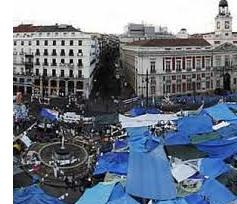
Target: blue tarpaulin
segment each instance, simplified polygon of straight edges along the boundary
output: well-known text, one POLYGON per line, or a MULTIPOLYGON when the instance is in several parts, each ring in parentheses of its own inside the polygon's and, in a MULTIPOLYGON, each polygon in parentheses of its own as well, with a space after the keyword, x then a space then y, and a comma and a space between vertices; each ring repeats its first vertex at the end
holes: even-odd
POLYGON ((132 108, 129 112, 129 113, 132 117, 136 117, 137 116, 146 114, 146 109, 142 107, 136 107, 132 108))
POLYGON ((124 196, 124 187, 119 183, 100 183, 95 186, 89 189, 87 189, 77 202, 74 204, 106 204, 111 201, 116 200, 124 196))
POLYGON ((51 121, 56 121, 57 119, 58 114, 57 112, 46 108, 42 108, 40 112, 40 116, 45 119, 51 121))
POLYGON ((15 189, 13 193, 13 203, 16 204, 64 204, 56 198, 50 196, 45 193, 42 189, 35 185, 31 185, 33 186, 29 186, 22 189, 15 189))
POLYGON ((159 143, 158 140, 155 141, 152 136, 149 132, 147 127, 137 127, 135 128, 126 128, 129 137, 128 139, 129 147, 129 151, 132 152, 132 151, 137 152, 147 152, 151 151, 156 147, 157 147, 159 143))
POLYGON ((138 202, 130 196, 127 194, 124 195, 124 196, 116 200, 114 200, 107 203, 109 204, 141 204, 138 202))
POLYGON ((230 110, 226 104, 218 104, 209 108, 204 109, 203 111, 207 113, 209 115, 216 121, 224 120, 225 121, 237 120, 237 116, 230 110))
POLYGON ((185 197, 185 201, 186 200, 188 204, 209 204, 209 203, 206 199, 205 201, 205 197, 197 194, 197 193, 193 194, 192 194, 185 197))
POLYGON ((211 178, 215 178, 224 173, 229 171, 231 168, 225 164, 223 160, 222 159, 218 159, 206 158, 201 160, 200 168, 199 173, 205 176, 209 176, 211 178))
POLYGON ((188 204, 185 199, 181 198, 178 198, 173 200, 159 201, 158 201, 153 204, 188 204))
POLYGON ((169 163, 164 150, 163 145, 160 145, 150 152, 133 152, 133 151, 129 153, 129 160, 126 189, 126 192, 134 196, 153 199, 158 200, 163 200, 172 199, 176 198, 176 191, 175 184, 172 177, 169 163))
POLYGON ((118 138, 115 142, 115 149, 119 149, 124 148, 127 146, 128 146, 128 142, 125 138, 125 140, 118 140, 118 138))
POLYGON ((127 174, 128 162, 128 152, 109 152, 99 157, 98 162, 98 163, 95 168, 94 175, 102 174, 108 172, 122 175, 126 175, 127 174))
POLYGON ((190 142, 190 137, 193 135, 207 133, 212 132, 212 122, 210 117, 206 115, 199 115, 195 116, 188 116, 178 120, 177 130, 179 131, 175 132, 165 133, 165 143, 168 145, 187 144, 191 143, 190 142))
POLYGON ((146 113, 151 114, 160 114, 161 112, 159 109, 155 108, 147 108, 146 111, 146 113))
POLYGON ((205 181, 200 190, 198 193, 199 195, 204 196, 206 197, 210 204, 227 204, 236 199, 236 196, 231 192, 223 185, 214 179, 209 179, 205 181))

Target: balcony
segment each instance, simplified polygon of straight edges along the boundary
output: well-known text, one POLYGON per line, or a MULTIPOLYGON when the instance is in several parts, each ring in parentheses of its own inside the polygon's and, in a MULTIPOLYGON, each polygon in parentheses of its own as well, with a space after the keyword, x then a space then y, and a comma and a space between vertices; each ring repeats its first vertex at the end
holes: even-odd
POLYGON ((35 54, 36 56, 40 56, 40 52, 36 52, 35 54))
POLYGON ((53 56, 57 56, 57 53, 56 52, 52 52, 51 56, 52 55, 53 56))
POLYGON ((83 67, 83 64, 82 63, 78 63, 77 65, 79 68, 83 67))
POLYGON ((44 66, 48 66, 48 63, 44 62, 43 65, 44 66))
POLYGON ((71 64, 68 64, 69 69, 70 68, 74 68, 74 64, 73 63, 69 63, 71 64))
POLYGON ((40 66, 40 62, 36 62, 35 64, 36 66, 40 66))
POLYGON ((57 66, 57 63, 51 63, 51 66, 57 66))
POLYGON ((48 56, 48 52, 44 52, 43 54, 44 56, 48 56))

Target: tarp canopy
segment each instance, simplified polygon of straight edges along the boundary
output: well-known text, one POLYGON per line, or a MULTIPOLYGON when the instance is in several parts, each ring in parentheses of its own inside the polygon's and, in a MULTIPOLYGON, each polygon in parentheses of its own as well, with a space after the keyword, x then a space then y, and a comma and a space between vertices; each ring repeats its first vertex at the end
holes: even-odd
POLYGON ((160 145, 150 152, 133 152, 133 151, 129 153, 129 161, 127 179, 126 192, 134 196, 158 200, 163 200, 172 199, 176 198, 176 190, 174 181, 172 177, 169 163, 164 150, 163 145, 160 145))
POLYGON ((132 152, 132 151, 137 152, 148 152, 152 150, 159 144, 158 139, 157 137, 156 141, 149 132, 147 127, 138 127, 136 128, 127 128, 126 130, 128 134, 129 138, 128 139, 129 147, 129 151, 132 152))
POLYGON ((188 204, 184 198, 178 198, 173 200, 159 201, 158 201, 153 204, 188 204))
POLYGON ((156 125, 158 122, 159 121, 170 121, 177 120, 178 118, 176 114, 147 114, 135 117, 128 117, 120 114, 119 117, 119 123, 120 121, 123 128, 132 127, 140 127, 156 125))
POLYGON ((227 104, 218 104, 209 108, 204 109, 204 113, 205 112, 209 115, 216 121, 224 120, 225 121, 237 120, 237 116, 228 108, 227 104))
POLYGON ((132 117, 141 116, 139 115, 144 115, 146 113, 146 109, 142 107, 135 107, 133 108, 128 112, 130 116, 131 115, 132 117))
POLYGON ((225 164, 223 160, 221 159, 205 158, 200 160, 199 169, 200 174, 207 176, 211 178, 215 178, 226 172, 230 171, 231 168, 225 164))
POLYGON ((95 168, 94 175, 102 174, 108 172, 122 175, 126 175, 127 174, 128 162, 128 153, 126 152, 108 152, 99 157, 97 164, 95 168))
POLYGON ((109 202, 111 202, 120 198, 124 196, 124 188, 120 183, 110 182, 108 183, 102 182, 98 184, 91 188, 87 189, 77 202, 74 204, 106 204, 109 202))
POLYGON ((205 115, 199 115, 195 116, 190 116, 184 117, 178 120, 177 130, 179 131, 175 132, 167 133, 165 137, 165 143, 168 145, 185 144, 189 144, 190 142, 190 137, 192 137, 192 135, 207 133, 212 132, 212 122, 209 116, 205 115))
POLYGON ((124 196, 118 199, 108 202, 107 204, 139 204, 139 202, 138 202, 130 196, 127 194, 124 195, 124 196))
POLYGON ((44 119, 48 120, 49 121, 56 121, 58 118, 58 112, 56 111, 45 108, 42 108, 40 112, 40 116, 44 119))
POLYGON ((185 201, 186 200, 188 204, 210 204, 207 200, 203 200, 205 199, 203 196, 199 195, 196 193, 194 194, 192 194, 185 197, 185 201))
POLYGON ((223 185, 214 179, 209 179, 205 181, 200 190, 198 193, 199 195, 204 196, 207 198, 210 204, 227 204, 236 199, 236 196, 231 192, 223 185))
POLYGON ((117 139, 115 142, 115 149, 119 149, 124 148, 128 146, 128 143, 127 139, 121 140, 117 139))
POLYGON ((31 185, 33 186, 24 187, 26 188, 15 189, 13 193, 13 200, 14 204, 62 204, 64 203, 58 200, 58 199, 53 197, 46 194, 42 189, 35 185, 31 185))

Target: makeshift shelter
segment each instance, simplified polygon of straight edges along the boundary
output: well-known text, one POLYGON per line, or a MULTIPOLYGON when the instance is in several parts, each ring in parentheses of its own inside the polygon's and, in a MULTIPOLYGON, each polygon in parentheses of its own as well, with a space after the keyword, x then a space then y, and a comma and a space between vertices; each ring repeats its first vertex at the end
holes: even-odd
POLYGON ((153 151, 147 152, 137 152, 131 151, 129 154, 129 161, 127 179, 126 192, 134 196, 152 199, 159 200, 163 200, 172 199, 176 198, 176 191, 174 182, 172 177, 170 168, 169 163, 164 150, 163 145, 158 145, 153 151))
POLYGON ((108 172, 122 175, 126 175, 127 174, 128 162, 128 153, 126 152, 109 152, 105 154, 104 154, 98 158, 97 164, 95 168, 94 175, 102 174, 108 172))
POLYGON ((89 189, 87 189, 77 202, 74 204, 106 204, 115 200, 117 200, 124 196, 124 187, 119 183, 112 182, 108 183, 102 182, 89 189))
POLYGON ((23 188, 15 189, 14 188, 13 196, 13 200, 14 204, 63 204, 63 202, 59 200, 58 199, 48 195, 39 187, 35 185, 34 185, 23 188))
POLYGON ((209 115, 214 119, 212 120, 219 121, 223 120, 226 121, 237 120, 237 116, 228 108, 227 104, 218 104, 209 108, 203 109, 205 110, 203 111, 209 115))
POLYGON ((198 193, 200 195, 206 198, 210 204, 227 204, 234 200, 236 200, 237 197, 224 186, 214 179, 209 179, 205 181, 201 189, 198 193))

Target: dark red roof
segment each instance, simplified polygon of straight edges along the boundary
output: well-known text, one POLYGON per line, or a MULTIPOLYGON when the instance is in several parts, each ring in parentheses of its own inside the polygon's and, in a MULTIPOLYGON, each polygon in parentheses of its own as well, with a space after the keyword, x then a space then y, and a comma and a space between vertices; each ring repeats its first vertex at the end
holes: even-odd
POLYGON ((79 31, 79 30, 70 25, 59 25, 45 26, 34 26, 31 24, 22 24, 16 27, 13 27, 13 32, 75 32, 79 31))
POLYGON ((148 40, 136 41, 126 44, 129 45, 134 46, 151 47, 171 47, 188 46, 210 46, 210 45, 207 41, 202 38, 190 38, 186 39, 177 38, 173 39, 160 39, 148 40))

